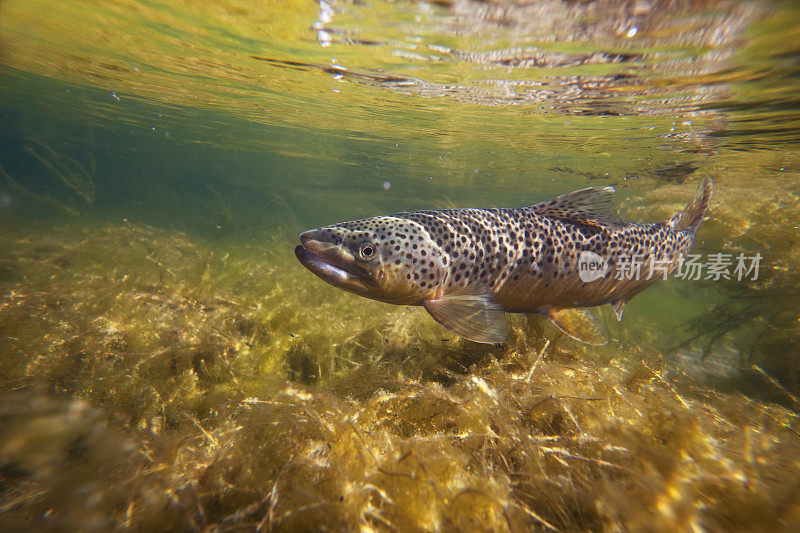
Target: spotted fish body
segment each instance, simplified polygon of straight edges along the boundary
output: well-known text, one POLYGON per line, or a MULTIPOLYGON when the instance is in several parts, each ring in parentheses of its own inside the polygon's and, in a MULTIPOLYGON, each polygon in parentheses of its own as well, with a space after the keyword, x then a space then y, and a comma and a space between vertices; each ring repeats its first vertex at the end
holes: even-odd
POLYGON ((695 234, 706 212, 712 191, 712 181, 705 179, 694 201, 683 211, 665 221, 652 224, 623 223, 608 209, 612 187, 584 189, 524 208, 460 209, 408 212, 347 222, 303 232, 295 252, 300 262, 328 283, 363 296, 389 303, 424 306, 436 320, 455 333, 476 342, 497 343, 507 338, 506 312, 542 313, 571 336, 592 344, 603 344, 603 336, 597 320, 585 308, 611 303, 619 320, 628 300, 662 276, 674 271, 692 246, 695 234), (579 259, 588 252, 605 261, 607 271, 596 279, 584 282, 579 271, 579 259), (640 276, 617 276, 617 269, 633 260, 643 267, 640 276), (651 264, 659 265, 658 276, 648 276, 645 270, 651 264))

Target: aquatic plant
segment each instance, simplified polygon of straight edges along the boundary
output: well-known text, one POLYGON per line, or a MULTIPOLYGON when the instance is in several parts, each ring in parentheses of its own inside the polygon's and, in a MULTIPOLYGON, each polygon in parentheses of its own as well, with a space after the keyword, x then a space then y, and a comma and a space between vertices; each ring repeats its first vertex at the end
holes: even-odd
MULTIPOLYGON (((800 261, 800 202, 796 192, 778 182, 772 188, 762 187, 756 194, 746 181, 723 181, 717 192, 704 235, 708 243, 705 248, 714 252, 724 251, 734 257, 741 252, 747 257, 761 256, 757 280, 739 279, 734 276, 713 281, 700 280, 717 295, 701 315, 684 322, 678 332, 678 340, 668 350, 674 353, 691 346, 699 347, 698 363, 724 348, 725 343, 731 344, 738 357, 727 362, 734 367, 731 378, 716 383, 764 395, 785 404, 795 410, 800 409, 800 403, 796 397, 800 390, 800 261)), ((648 196, 649 206, 641 209, 666 209, 675 192, 663 189, 648 196)))
MULTIPOLYGON (((747 213, 748 220, 741 220, 741 215, 726 210, 718 216, 733 230, 726 247, 735 253, 760 254, 764 258, 757 282, 743 283, 733 280, 724 280, 722 301, 712 308, 705 318, 687 326, 691 338, 706 338, 708 351, 719 338, 728 333, 735 334, 743 355, 743 363, 746 369, 754 371, 750 378, 763 378, 763 374, 769 374, 796 394, 800 391, 800 288, 800 236, 796 229, 800 224, 800 200, 790 192, 785 191, 779 195, 759 198, 747 213)), ((800 403, 790 394, 783 396, 783 401, 790 400, 794 409, 800 408, 800 403)))
POLYGON ((66 154, 58 153, 41 140, 33 139, 31 144, 24 147, 25 151, 41 163, 44 167, 50 171, 55 178, 67 187, 75 194, 85 201, 88 206, 92 206, 94 202, 96 193, 94 181, 94 175, 96 171, 95 159, 90 157, 90 168, 86 169, 73 158, 66 154))
POLYGON ((69 155, 57 152, 45 142, 38 139, 30 139, 30 144, 25 145, 24 150, 48 172, 49 180, 45 179, 46 183, 53 181, 67 188, 68 194, 53 195, 42 192, 38 192, 29 186, 22 185, 21 180, 15 178, 0 164, 0 174, 11 187, 33 200, 72 215, 77 215, 82 208, 92 207, 96 197, 96 186, 94 180, 96 169, 96 163, 93 157, 89 155, 89 169, 86 168, 69 155), (77 205, 74 200, 78 200, 81 205, 77 205))
POLYGON ((7 528, 259 529, 292 531, 322 526, 338 530, 543 530, 780 528, 799 523, 797 467, 800 420, 793 411, 736 394, 717 393, 683 376, 673 376, 659 354, 637 348, 600 351, 555 338, 537 322, 514 325, 514 340, 505 348, 480 346, 457 339, 411 310, 357 300, 316 283, 302 283, 310 274, 294 264, 288 240, 277 236, 273 247, 231 247, 130 224, 93 227, 70 225, 53 230, 44 227, 0 235, 7 258, 0 279, 0 508, 7 528))

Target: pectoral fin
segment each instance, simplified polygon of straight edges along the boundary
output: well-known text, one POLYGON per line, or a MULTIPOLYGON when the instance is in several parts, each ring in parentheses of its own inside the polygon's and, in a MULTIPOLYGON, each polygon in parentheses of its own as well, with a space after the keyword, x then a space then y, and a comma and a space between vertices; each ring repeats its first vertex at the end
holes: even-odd
POLYGON ((596 310, 584 308, 577 308, 575 309, 562 309, 550 310, 546 315, 558 328, 571 337, 588 344, 598 346, 608 343, 608 338, 598 316, 596 310))
POLYGON ((454 295, 426 301, 423 305, 435 320, 454 333, 474 342, 491 344, 504 342, 508 335, 505 313, 502 307, 491 301, 487 295, 454 295))
POLYGON ((618 321, 621 321, 624 312, 628 301, 621 298, 611 303, 612 308, 618 321))

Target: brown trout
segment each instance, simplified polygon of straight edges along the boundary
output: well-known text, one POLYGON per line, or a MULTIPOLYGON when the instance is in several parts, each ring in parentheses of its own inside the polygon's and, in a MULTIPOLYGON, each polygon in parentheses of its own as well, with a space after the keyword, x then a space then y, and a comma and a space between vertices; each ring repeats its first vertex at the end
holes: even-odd
POLYGON ((609 303, 620 321, 627 301, 658 279, 674 271, 691 248, 697 230, 706 213, 714 186, 708 177, 701 183, 694 200, 682 211, 662 222, 643 224, 621 222, 609 205, 613 187, 586 188, 523 208, 455 209, 408 212, 341 223, 303 232, 294 253, 304 266, 327 283, 362 296, 386 303, 424 306, 434 319, 454 333, 479 343, 502 343, 508 336, 505 312, 542 313, 565 333, 586 343, 598 345, 607 342, 598 319, 589 308, 609 303), (641 275, 620 275, 623 267, 638 263, 641 275), (647 273, 652 264, 660 266, 657 275, 647 273))

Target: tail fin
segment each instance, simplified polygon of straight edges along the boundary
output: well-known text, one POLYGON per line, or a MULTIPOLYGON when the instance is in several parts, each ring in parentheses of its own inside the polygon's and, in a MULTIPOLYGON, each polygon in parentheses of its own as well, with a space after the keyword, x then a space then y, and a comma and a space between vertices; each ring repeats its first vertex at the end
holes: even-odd
POLYGON ((706 176, 701 183, 696 194, 695 198, 682 212, 678 213, 671 218, 669 222, 678 230, 689 230, 694 233, 702 221, 708 209, 710 199, 713 193, 713 183, 710 177, 706 176))

